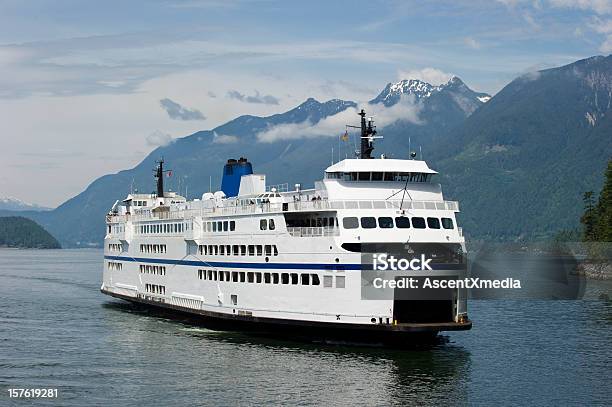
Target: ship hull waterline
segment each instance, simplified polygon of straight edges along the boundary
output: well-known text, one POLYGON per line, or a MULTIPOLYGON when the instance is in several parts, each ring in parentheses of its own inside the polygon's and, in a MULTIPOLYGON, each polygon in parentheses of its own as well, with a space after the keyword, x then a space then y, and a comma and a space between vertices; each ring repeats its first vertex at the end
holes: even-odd
POLYGON ((472 321, 458 322, 413 323, 383 324, 345 324, 315 321, 310 321, 259 317, 246 315, 220 313, 203 310, 199 310, 140 297, 133 297, 101 289, 101 293, 141 306, 164 313, 164 316, 177 317, 188 317, 199 325, 215 330, 243 332, 249 334, 297 341, 318 342, 337 341, 342 343, 359 345, 408 346, 416 344, 436 342, 439 332, 470 330, 472 326, 472 321))

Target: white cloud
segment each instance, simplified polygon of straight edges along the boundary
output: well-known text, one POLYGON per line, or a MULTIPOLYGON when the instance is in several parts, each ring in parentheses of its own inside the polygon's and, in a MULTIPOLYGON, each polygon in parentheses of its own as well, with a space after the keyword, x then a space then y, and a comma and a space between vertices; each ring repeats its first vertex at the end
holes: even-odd
POLYGON ((428 83, 434 85, 438 85, 446 83, 455 75, 447 73, 435 68, 428 67, 423 69, 418 70, 400 71, 398 75, 400 80, 405 79, 417 79, 428 83))
POLYGON ((172 136, 166 133, 164 133, 158 130, 156 130, 148 136, 146 138, 147 145, 152 147, 165 146, 170 144, 173 140, 172 136))
MULTIPOLYGON (((332 116, 329 116, 315 124, 308 120, 300 123, 284 124, 271 127, 257 134, 257 139, 261 142, 273 142, 281 140, 287 140, 316 137, 340 137, 344 129, 346 124, 351 124, 355 122, 355 118, 358 112, 358 108, 349 108, 332 116)), ((372 105, 368 106, 369 114, 375 118, 376 125, 382 128, 399 120, 411 122, 417 124, 423 124, 419 116, 421 105, 415 103, 413 95, 401 99, 398 103, 390 107, 386 107, 382 104, 372 105)))
POLYGON ((212 142, 216 144, 230 144, 235 143, 239 141, 238 137, 234 135, 229 135, 223 134, 219 135, 217 132, 213 132, 213 138, 212 142))
POLYGON ((464 44, 470 48, 475 49, 480 49, 482 44, 472 37, 467 37, 465 38, 464 39, 464 44))

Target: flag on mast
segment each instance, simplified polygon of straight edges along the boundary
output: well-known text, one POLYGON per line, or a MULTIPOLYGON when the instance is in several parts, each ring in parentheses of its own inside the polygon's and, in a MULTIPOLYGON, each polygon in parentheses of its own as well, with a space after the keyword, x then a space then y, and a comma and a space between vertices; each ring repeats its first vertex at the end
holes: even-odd
POLYGON ((341 140, 344 141, 348 141, 349 137, 348 130, 346 130, 344 134, 341 136, 341 140))

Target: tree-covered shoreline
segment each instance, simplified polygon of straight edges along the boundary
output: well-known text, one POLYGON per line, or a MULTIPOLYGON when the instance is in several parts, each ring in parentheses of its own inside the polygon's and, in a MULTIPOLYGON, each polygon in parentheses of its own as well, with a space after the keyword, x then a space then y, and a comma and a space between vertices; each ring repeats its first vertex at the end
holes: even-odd
POLYGON ((0 217, 0 247, 9 248, 28 248, 51 249, 60 249, 61 245, 52 235, 41 226, 35 222, 27 218, 19 216, 13 216, 11 217, 0 217))

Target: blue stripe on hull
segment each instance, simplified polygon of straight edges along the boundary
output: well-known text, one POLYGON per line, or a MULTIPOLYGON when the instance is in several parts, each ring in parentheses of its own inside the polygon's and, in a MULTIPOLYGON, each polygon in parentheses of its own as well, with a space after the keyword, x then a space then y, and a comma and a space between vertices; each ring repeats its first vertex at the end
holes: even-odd
POLYGON ((255 263, 233 262, 217 262, 213 261, 207 262, 201 261, 168 259, 146 258, 115 256, 104 256, 106 260, 125 261, 174 265, 180 265, 204 267, 242 268, 259 269, 307 269, 318 270, 342 268, 345 270, 361 270, 361 264, 326 264, 306 263, 255 263))
MULTIPOLYGON (((113 256, 108 255, 103 257, 108 260, 148 263, 205 267, 237 268, 260 269, 285 269, 308 270, 327 270, 332 269, 355 270, 362 270, 362 264, 342 264, 332 263, 328 264, 322 263, 256 263, 234 262, 219 262, 213 261, 207 262, 203 261, 183 260, 131 257, 113 256)), ((430 264, 434 270, 463 270, 465 266, 460 264, 430 264)))

